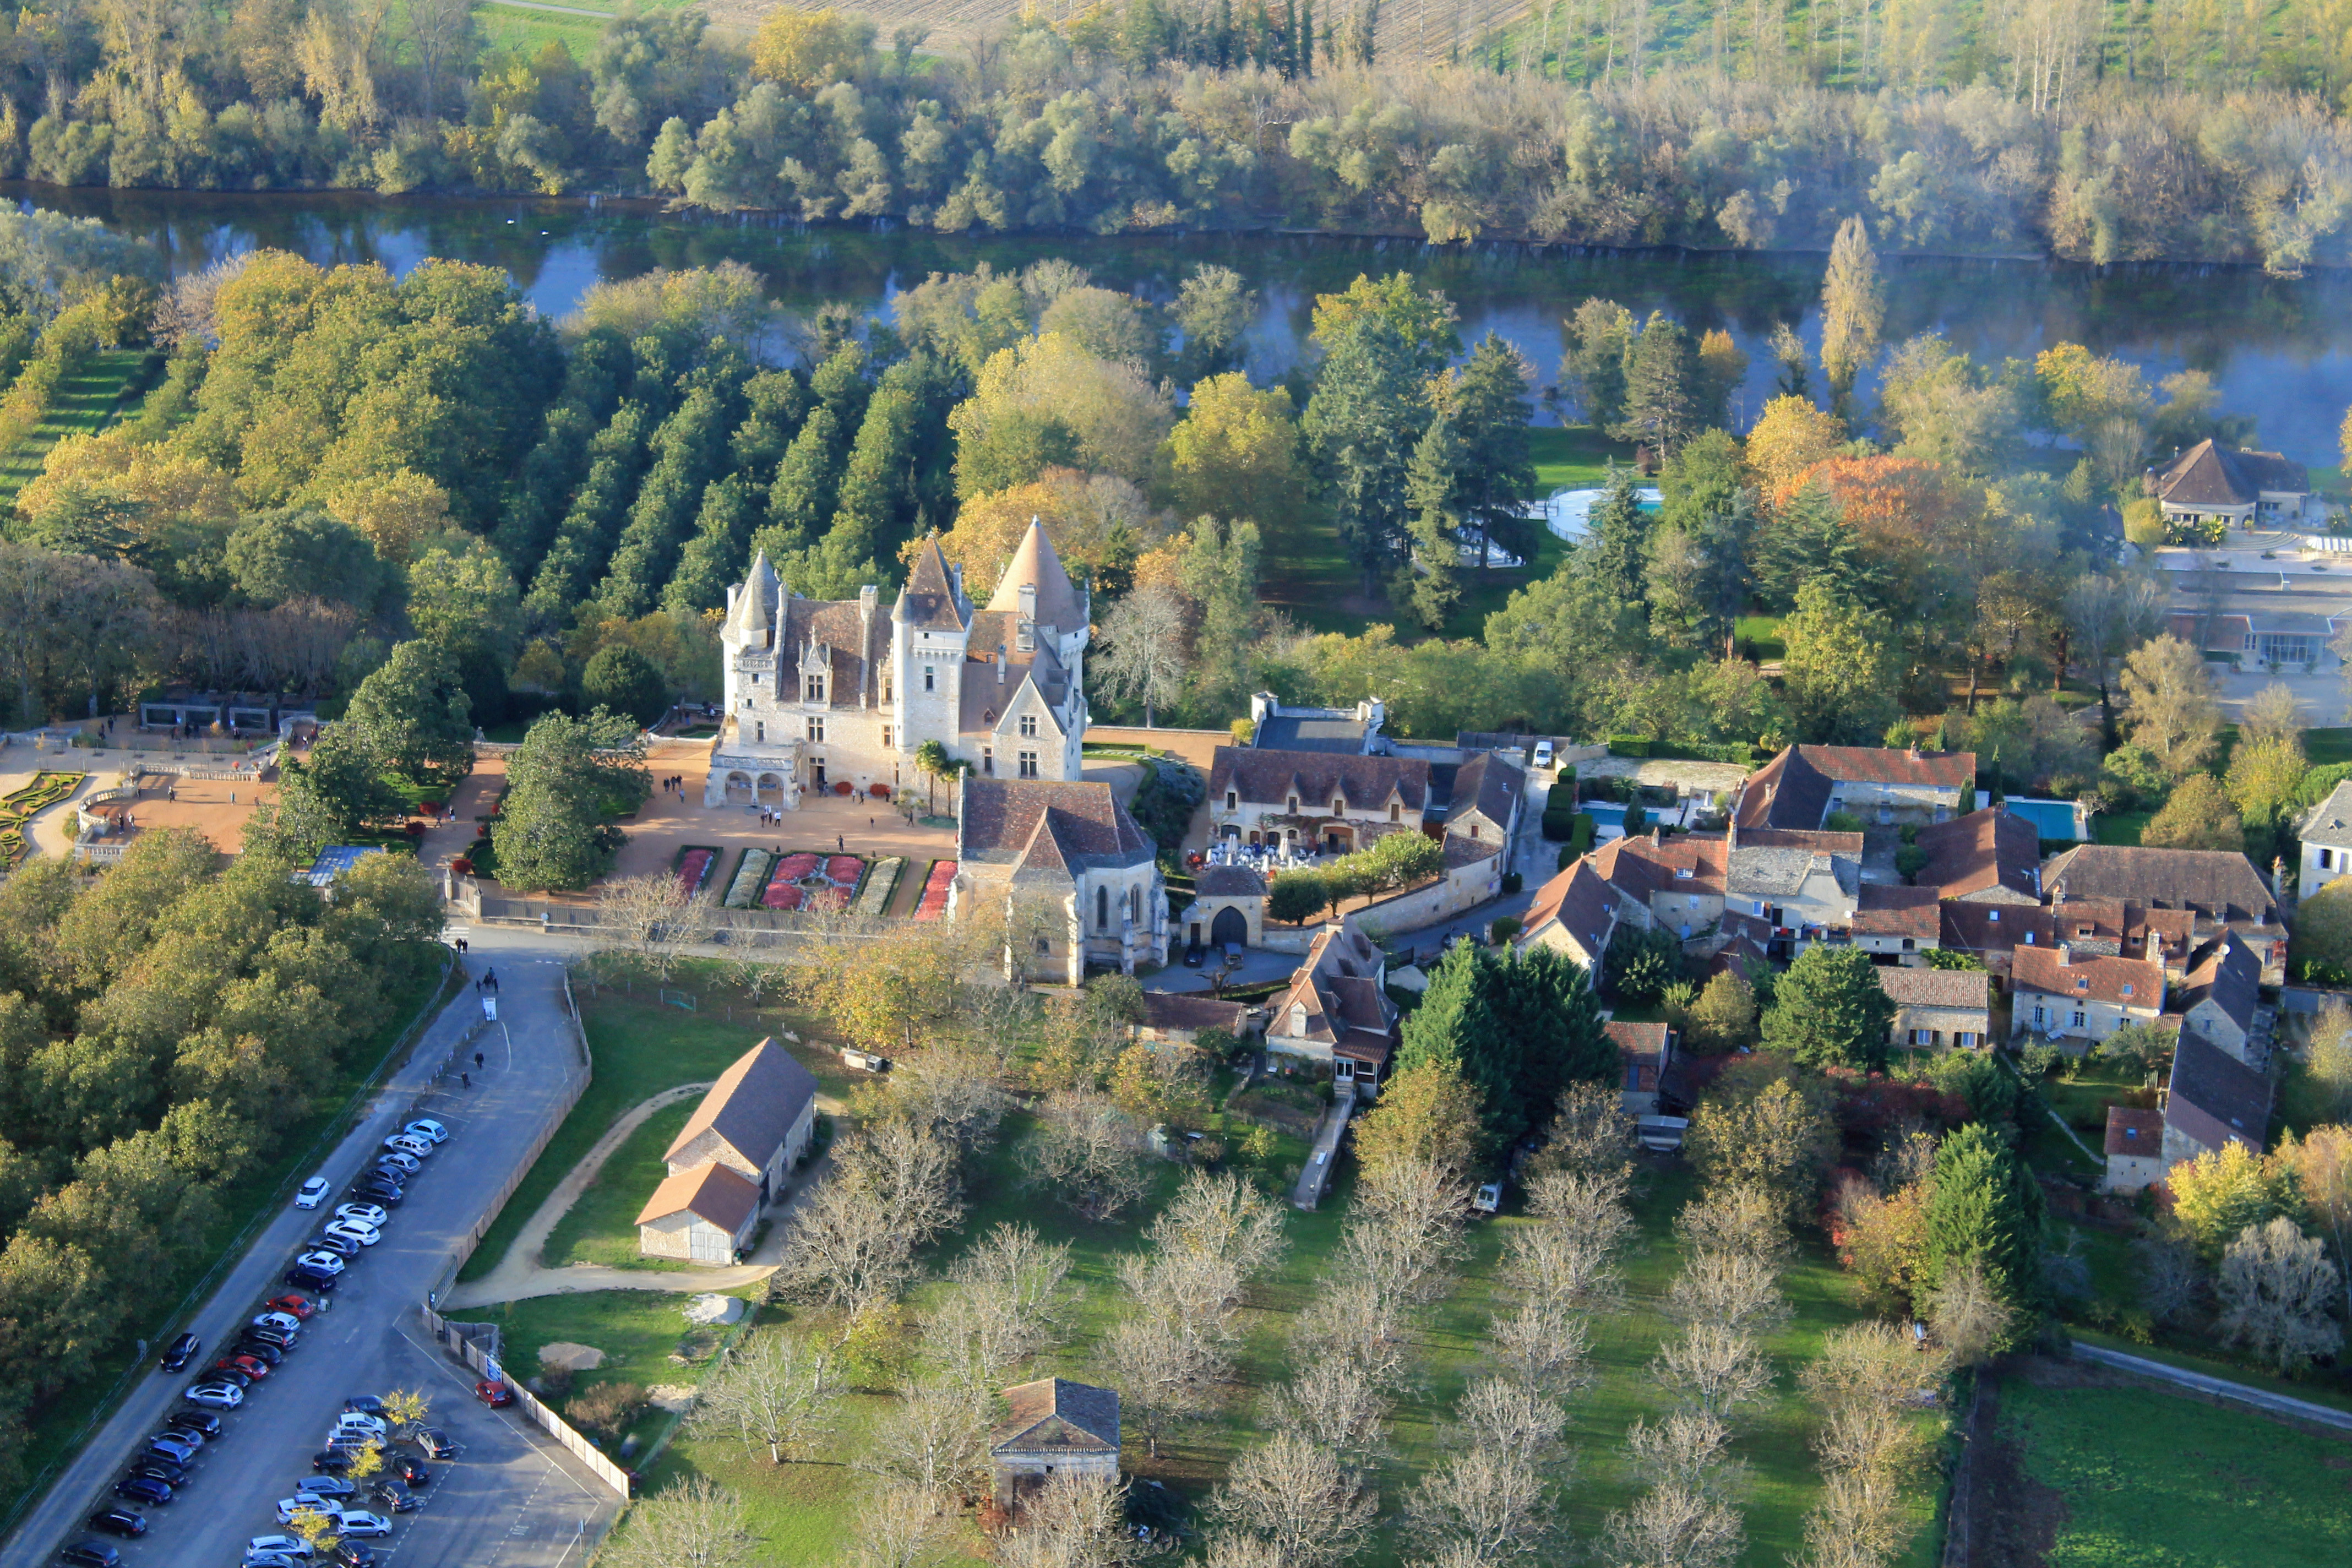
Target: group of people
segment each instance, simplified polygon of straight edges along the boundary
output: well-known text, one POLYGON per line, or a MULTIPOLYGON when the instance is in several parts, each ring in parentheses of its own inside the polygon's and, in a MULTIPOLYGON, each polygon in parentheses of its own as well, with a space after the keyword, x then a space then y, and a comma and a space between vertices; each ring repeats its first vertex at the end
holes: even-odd
POLYGON ((685 775, 667 775, 659 781, 660 787, 666 793, 677 794, 683 799, 685 793, 685 775))

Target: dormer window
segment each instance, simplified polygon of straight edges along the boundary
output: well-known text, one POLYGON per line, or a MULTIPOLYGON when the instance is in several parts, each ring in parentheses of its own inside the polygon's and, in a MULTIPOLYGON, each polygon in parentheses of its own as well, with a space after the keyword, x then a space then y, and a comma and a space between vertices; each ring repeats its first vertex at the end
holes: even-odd
POLYGON ((1470 826, 1469 837, 1475 841, 1481 838, 1481 829, 1479 825, 1474 823, 1470 826))
POLYGON ((1331 804, 1331 815, 1336 817, 1344 815, 1345 807, 1344 798, 1335 796, 1331 804))
POLYGON ((2135 989, 2133 984, 2126 983, 2121 986, 2121 994, 2126 996, 2133 996, 2135 989))
POLYGON ((803 701, 814 704, 822 703, 825 700, 825 681, 824 677, 812 675, 804 678, 803 701))
POLYGON ((1299 807, 1299 799, 1295 795, 1287 797, 1287 810, 1289 814, 1294 815, 1297 814, 1299 807))
POLYGON ((1401 822, 1401 805, 1392 802, 1389 807, 1388 819, 1393 825, 1401 822))
POLYGON ((1237 809, 1238 803, 1237 791, 1228 790, 1226 800, 1226 809, 1230 811, 1237 809))
POLYGON ((1307 1026, 1307 1012, 1303 1005, 1294 1005, 1291 1013, 1291 1033, 1295 1036, 1302 1036, 1306 1033, 1307 1026))
POLYGON ((1674 876, 1678 879, 1690 879, 1695 875, 1691 869, 1684 868, 1675 868, 1674 876))

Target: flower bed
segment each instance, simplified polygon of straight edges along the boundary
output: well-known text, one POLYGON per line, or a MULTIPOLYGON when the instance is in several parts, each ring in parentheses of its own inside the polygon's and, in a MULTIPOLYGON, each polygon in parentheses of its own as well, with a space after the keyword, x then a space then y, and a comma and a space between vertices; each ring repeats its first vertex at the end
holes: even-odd
POLYGON ((926 880, 922 894, 913 918, 919 921, 934 921, 943 918, 952 883, 958 868, 957 861, 940 860, 933 863, 926 880))
POLYGON ((89 775, 86 773, 42 771, 26 785, 0 798, 0 817, 19 820, 28 817, 66 798, 89 775))
POLYGON ((20 827, 12 823, 0 827, 0 868, 12 868, 24 855, 27 847, 20 827))
POLYGON ((690 900, 701 893, 722 853, 717 847, 687 845, 680 847, 675 865, 675 872, 684 896, 690 900))
POLYGON ((723 903, 729 909, 750 909, 758 901, 774 858, 766 850, 754 847, 745 851, 735 876, 730 881, 723 903))
POLYGON ((865 872, 866 863, 860 857, 845 855, 824 856, 809 852, 795 852, 776 861, 761 901, 771 909, 838 909, 845 907, 865 872))
POLYGON ((856 900, 856 912, 861 916, 878 919, 884 915, 904 866, 903 858, 890 857, 873 865, 863 891, 856 900))

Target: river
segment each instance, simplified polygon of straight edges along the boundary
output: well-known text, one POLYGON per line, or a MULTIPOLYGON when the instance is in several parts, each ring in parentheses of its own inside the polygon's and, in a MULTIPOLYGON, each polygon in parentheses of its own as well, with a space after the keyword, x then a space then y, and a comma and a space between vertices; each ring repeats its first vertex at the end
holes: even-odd
MULTIPOLYGON (((798 226, 764 214, 735 217, 671 213, 647 202, 67 189, 5 182, 0 194, 17 202, 100 219, 154 241, 176 273, 257 246, 288 248, 322 264, 374 260, 399 273, 433 255, 505 267, 543 312, 562 316, 595 281, 738 258, 757 269, 788 308, 845 299, 879 309, 897 289, 933 270, 1017 267, 1053 255, 1087 266, 1098 282, 1166 300, 1191 266, 1211 260, 1236 268, 1259 293, 1262 310, 1250 336, 1252 374, 1276 376, 1297 362, 1314 294, 1344 287, 1357 273, 1409 269, 1457 303, 1467 339, 1495 329, 1526 351, 1547 381, 1558 373, 1561 319, 1591 294, 1611 296, 1641 315, 1662 309, 1696 331, 1726 327, 1751 356, 1739 413, 1750 419, 1771 391, 1772 367, 1763 342, 1776 321, 1793 320, 1817 347, 1821 254, 1594 252, 1502 244, 1438 249, 1413 242, 1280 235, 982 237, 798 226)), ((1887 260, 1887 341, 1934 329, 1986 363, 2071 340, 2141 364, 2152 382, 2186 366, 2213 374, 2228 410, 2256 418, 2259 442, 2315 467, 2337 463, 2336 430, 2352 398, 2352 277, 2337 271, 2286 281, 2239 268, 2157 265, 2097 268, 2059 262, 1906 258, 1887 260)))

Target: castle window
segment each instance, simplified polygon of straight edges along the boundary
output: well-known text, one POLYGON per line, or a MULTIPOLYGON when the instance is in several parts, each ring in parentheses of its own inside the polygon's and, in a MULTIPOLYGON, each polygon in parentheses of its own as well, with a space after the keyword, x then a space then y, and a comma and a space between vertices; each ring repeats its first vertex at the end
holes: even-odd
POLYGON ((1107 888, 1097 886, 1096 892, 1096 926, 1098 933, 1107 932, 1109 928, 1108 900, 1107 888))
POLYGON ((882 678, 882 702, 888 703, 894 700, 894 677, 886 671, 882 678))
POLYGON ((823 703, 825 700, 825 682, 822 676, 810 675, 804 679, 804 701, 812 703, 823 703))
POLYGON ((982 759, 982 772, 984 776, 993 776, 993 756, 992 748, 983 748, 982 759))
POLYGON ((1039 778, 1038 753, 1033 751, 1024 751, 1018 753, 1018 773, 1020 777, 1026 779, 1039 778))
POLYGON ((755 727, 755 742, 760 743, 764 743, 764 722, 756 722, 755 727))
POLYGON ((928 665, 924 668, 924 690, 928 692, 935 690, 935 668, 928 665))
POLYGON ((822 743, 825 741, 824 729, 824 720, 817 717, 812 717, 807 720, 807 740, 814 743, 822 743))
POLYGON ((893 743, 893 731, 892 726, 886 724, 882 728, 882 744, 885 749, 889 749, 893 743))
POLYGON ((1025 738, 1034 738, 1037 733, 1037 721, 1034 715, 1023 715, 1019 721, 1019 734, 1025 738))

